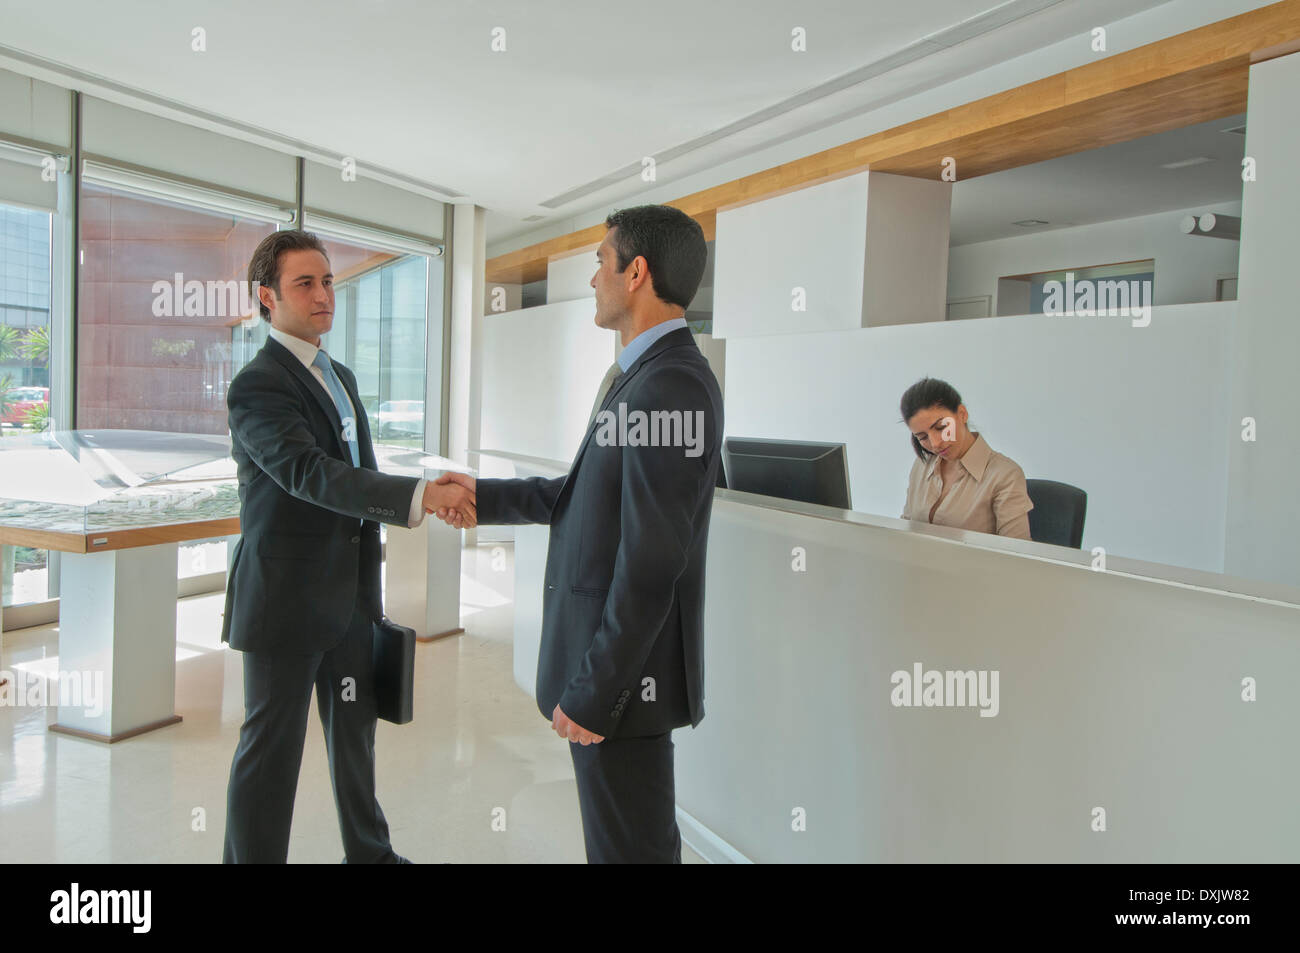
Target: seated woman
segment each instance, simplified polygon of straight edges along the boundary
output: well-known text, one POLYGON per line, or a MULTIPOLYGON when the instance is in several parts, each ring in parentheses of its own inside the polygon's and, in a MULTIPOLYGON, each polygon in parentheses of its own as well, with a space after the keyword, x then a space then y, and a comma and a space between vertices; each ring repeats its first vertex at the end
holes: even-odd
POLYGON ((917 521, 1030 540, 1028 513, 1032 508, 1022 469, 1011 459, 991 449, 980 434, 967 429, 968 412, 956 390, 945 381, 925 377, 907 389, 900 403, 902 418, 910 430, 912 446, 918 458, 911 470, 903 519, 917 521))

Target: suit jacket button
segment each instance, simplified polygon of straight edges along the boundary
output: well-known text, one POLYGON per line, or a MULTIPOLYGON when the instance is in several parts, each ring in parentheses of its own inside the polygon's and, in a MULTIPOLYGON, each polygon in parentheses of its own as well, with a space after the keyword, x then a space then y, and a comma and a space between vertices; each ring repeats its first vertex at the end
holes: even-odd
POLYGON ((610 717, 614 718, 618 718, 621 714, 621 710, 616 709, 610 712, 610 717))
POLYGON ((359 536, 355 536, 351 538, 351 542, 355 544, 360 542, 360 538, 359 536))

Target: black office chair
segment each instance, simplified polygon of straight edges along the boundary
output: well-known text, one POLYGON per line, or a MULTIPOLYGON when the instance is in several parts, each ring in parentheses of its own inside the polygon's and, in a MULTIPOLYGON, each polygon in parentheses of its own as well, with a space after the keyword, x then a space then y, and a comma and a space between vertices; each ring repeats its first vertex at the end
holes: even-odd
POLYGON ((1051 480, 1027 479, 1027 492, 1034 506, 1029 515, 1031 536, 1034 541, 1070 547, 1077 549, 1081 548, 1087 501, 1087 493, 1075 486, 1051 480))

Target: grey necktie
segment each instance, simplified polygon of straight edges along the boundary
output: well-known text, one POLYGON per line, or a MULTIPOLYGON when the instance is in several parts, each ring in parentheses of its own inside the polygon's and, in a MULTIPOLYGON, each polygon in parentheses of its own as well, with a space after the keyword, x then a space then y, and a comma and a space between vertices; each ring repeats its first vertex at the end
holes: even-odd
POLYGON ((623 374, 621 366, 616 360, 607 371, 601 383, 600 389, 593 405, 589 419, 589 428, 593 424, 600 409, 606 398, 615 385, 617 381, 623 374))

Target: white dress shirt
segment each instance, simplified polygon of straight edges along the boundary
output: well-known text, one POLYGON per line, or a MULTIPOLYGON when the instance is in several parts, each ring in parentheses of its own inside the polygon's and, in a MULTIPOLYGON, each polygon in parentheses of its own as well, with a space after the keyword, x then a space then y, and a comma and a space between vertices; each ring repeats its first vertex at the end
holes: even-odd
MULTIPOLYGON (((319 384, 329 400, 334 403, 320 368, 313 363, 320 349, 315 345, 272 326, 268 335, 285 347, 302 362, 308 371, 319 384)), ((427 481, 421 477, 415 488, 409 513, 408 527, 417 527, 424 520, 423 495, 427 481)), ((343 391, 354 420, 356 419, 355 408, 344 386, 343 391)))

